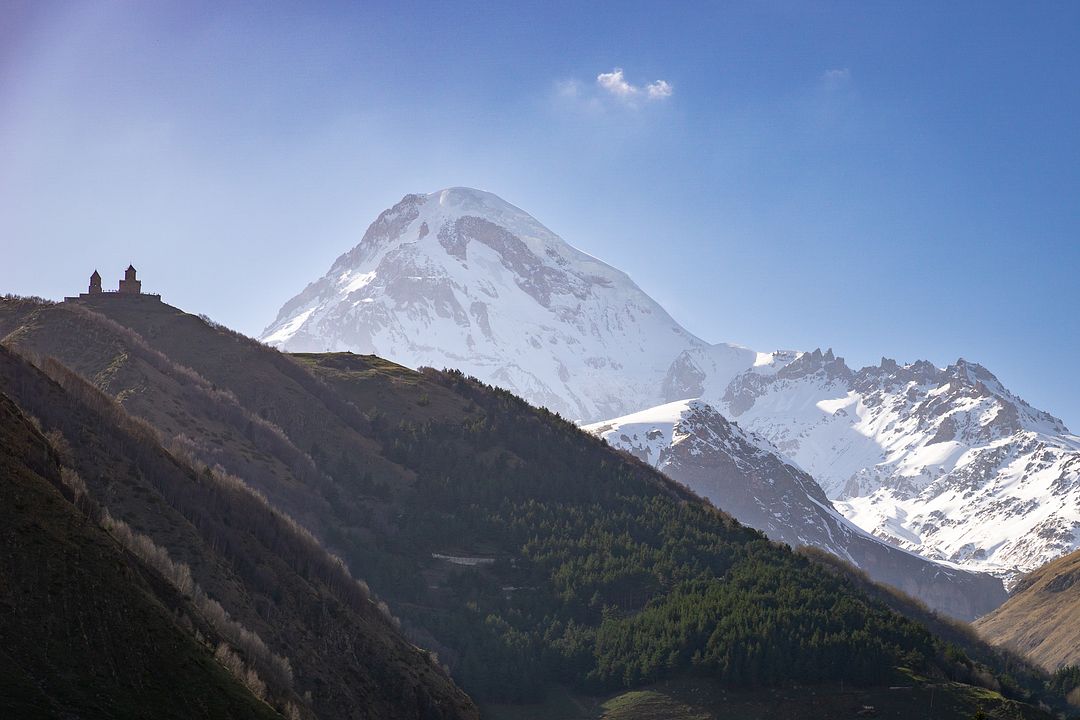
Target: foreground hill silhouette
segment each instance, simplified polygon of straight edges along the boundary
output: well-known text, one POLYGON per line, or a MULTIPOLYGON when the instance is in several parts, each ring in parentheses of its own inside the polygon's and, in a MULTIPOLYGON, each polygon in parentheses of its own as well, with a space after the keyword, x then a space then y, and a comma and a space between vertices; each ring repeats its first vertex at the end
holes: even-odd
MULTIPOLYGON (((182 614, 212 643, 227 642, 243 662, 242 671, 253 670, 266 686, 267 700, 286 713, 291 704, 303 717, 474 718, 477 710, 429 655, 406 642, 385 610, 307 533, 233 476, 193 461, 181 445, 166 451, 153 428, 130 416, 103 394, 57 362, 38 359, 46 373, 5 348, 0 348, 0 391, 6 392, 65 449, 66 463, 83 482, 81 502, 101 524, 136 550, 148 543, 158 572, 180 582, 194 608, 182 614), (169 563, 187 567, 187 582, 169 563)), ((91 678, 96 666, 90 657, 83 682, 91 678)))
POLYGON ((50 443, 5 394, 0 397, 0 635, 0 716, 11 718, 66 717, 95 718, 138 717, 179 718, 210 716, 225 718, 264 718, 279 717, 214 660, 211 650, 178 625, 175 613, 187 611, 183 599, 78 510, 63 492, 60 459, 50 443))
MULTIPOLYGON (((1010 707, 1012 713, 1037 718, 1039 710, 1004 699, 1053 701, 1039 672, 960 633, 945 640, 891 608, 906 608, 887 593, 873 595, 851 578, 747 529, 642 463, 511 395, 452 372, 413 372, 374 357, 337 354, 288 356, 165 304, 111 301, 56 305, 10 300, 0 303, 2 344, 26 355, 81 394, 91 394, 86 381, 149 425, 175 458, 220 469, 204 474, 258 489, 270 504, 216 516, 218 540, 196 545, 175 536, 183 520, 160 523, 122 483, 87 481, 91 494, 131 515, 125 520, 186 561, 204 585, 226 581, 198 568, 203 553, 226 555, 223 565, 243 580, 234 593, 216 592, 228 609, 264 638, 270 651, 291 659, 298 691, 345 693, 332 654, 320 654, 307 608, 288 588, 322 572, 297 558, 270 578, 275 539, 298 532, 275 511, 293 516, 388 601, 408 638, 436 652, 464 688, 483 703, 540 701, 557 685, 579 692, 611 693, 664 681, 693 679, 732 688, 853 683, 887 695, 889 685, 934 685, 966 712, 1010 707), (246 544, 232 537, 233 524, 250 515, 258 521, 242 524, 256 539, 246 544), (295 648, 306 637, 316 646, 302 653, 295 648)), ((399 660, 396 668, 413 670, 412 694, 403 694, 415 716, 445 708, 450 689, 436 694, 436 667, 399 660)), ((65 423, 17 373, 9 373, 1 386, 51 428, 65 423)), ((187 483, 163 492, 165 505, 199 515, 218 506, 217 496, 190 497, 187 483)), ((386 654, 347 656, 375 674, 386 654)), ((345 716, 343 704, 325 703, 318 716, 345 716)), ((151 474, 140 456, 135 475, 151 474)))

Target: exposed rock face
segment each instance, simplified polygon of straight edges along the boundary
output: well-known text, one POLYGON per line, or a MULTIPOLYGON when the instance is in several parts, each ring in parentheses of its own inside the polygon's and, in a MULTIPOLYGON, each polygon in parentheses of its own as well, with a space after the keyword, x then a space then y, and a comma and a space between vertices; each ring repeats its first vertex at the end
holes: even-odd
POLYGON ((596 419, 635 410, 644 399, 655 405, 672 359, 682 350, 708 347, 678 324, 623 273, 575 249, 524 212, 489 193, 463 188, 452 188, 428 195, 408 195, 374 222, 358 245, 335 261, 328 273, 286 304, 261 339, 289 351, 349 350, 377 354, 408 366, 454 367, 512 390, 534 402, 576 419, 596 419))
POLYGON ((935 563, 889 544, 861 530, 837 512, 813 477, 781 458, 766 440, 742 430, 704 402, 683 400, 585 427, 591 432, 644 460, 744 522, 765 532, 770 538, 796 546, 812 546, 825 549, 857 565, 878 581, 892 585, 927 603, 931 608, 960 619, 971 620, 997 607, 1007 597, 999 579, 935 563))

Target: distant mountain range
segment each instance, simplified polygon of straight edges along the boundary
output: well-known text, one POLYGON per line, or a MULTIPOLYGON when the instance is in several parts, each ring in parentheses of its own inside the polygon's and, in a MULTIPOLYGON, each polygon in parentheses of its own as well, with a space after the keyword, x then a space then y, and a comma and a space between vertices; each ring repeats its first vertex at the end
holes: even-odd
POLYGON ((876 535, 923 555, 1005 575, 1030 570, 1077 547, 1080 537, 1080 439, 1070 434, 1061 421, 1013 396, 985 367, 961 360, 943 370, 923 361, 903 366, 886 359, 878 366, 853 371, 831 352, 805 353, 775 372, 746 371, 733 379, 717 402, 722 413, 770 440, 785 454, 813 475, 847 518, 876 535))
MULTIPOLYGON (((347 350, 378 354, 409 366, 453 367, 507 389, 576 421, 597 423, 679 400, 702 399, 723 416, 768 441, 785 462, 810 474, 844 517, 875 536, 923 556, 1010 578, 1080 546, 1080 441, 1059 420, 1014 396, 984 367, 962 360, 944 369, 923 361, 903 365, 884 358, 879 366, 853 370, 829 350, 760 352, 729 344, 710 345, 685 330, 623 273, 573 248, 526 213, 489 193, 465 188, 453 188, 426 195, 409 195, 374 221, 358 245, 337 259, 329 271, 284 306, 261 340, 286 350, 347 350)), ((741 500, 715 499, 724 508, 741 500)))

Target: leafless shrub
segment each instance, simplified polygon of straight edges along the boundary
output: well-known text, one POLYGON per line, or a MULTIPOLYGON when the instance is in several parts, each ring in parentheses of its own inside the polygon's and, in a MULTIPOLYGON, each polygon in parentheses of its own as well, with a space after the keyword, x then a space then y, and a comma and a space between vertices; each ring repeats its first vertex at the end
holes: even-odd
POLYGON ((62 461, 69 464, 73 462, 72 447, 63 434, 59 429, 54 428, 45 433, 45 436, 62 461))
POLYGON ((400 619, 393 615, 388 605, 385 601, 381 600, 377 602, 377 607, 380 613, 396 628, 400 630, 401 626, 401 622, 400 619))
POLYGON ((3 301, 18 304, 33 305, 42 306, 55 305, 57 302, 38 296, 21 296, 16 294, 6 293, 3 297, 3 301))
POLYGON ((88 495, 87 487, 85 483, 75 470, 65 466, 61 468, 60 476, 63 486, 69 490, 72 496, 72 500, 76 507, 86 513, 88 509, 87 505, 88 495))
POLYGON ((40 421, 35 415, 28 413, 24 413, 24 415, 30 424, 40 433, 44 435, 44 430, 40 421))
POLYGON ((189 567, 185 564, 172 561, 167 551, 154 543, 148 536, 135 532, 124 521, 113 518, 105 508, 102 513, 102 526, 127 549, 160 574, 175 588, 186 597, 193 597, 197 586, 194 582, 189 567))
POLYGON ((232 648, 223 641, 217 647, 214 655, 218 662, 224 666, 229 672, 249 689, 258 699, 265 700, 267 696, 267 686, 259 677, 256 671, 252 668, 248 667, 232 648))
POLYGON ((277 694, 286 694, 292 689, 293 671, 289 660, 272 652, 259 635, 231 618, 229 614, 219 602, 211 598, 194 582, 189 567, 185 564, 172 561, 167 551, 154 543, 150 538, 134 531, 125 522, 114 518, 104 509, 102 526, 126 548, 161 575, 182 594, 191 599, 202 617, 221 637, 225 638, 241 651, 253 666, 257 667, 270 682, 277 694))

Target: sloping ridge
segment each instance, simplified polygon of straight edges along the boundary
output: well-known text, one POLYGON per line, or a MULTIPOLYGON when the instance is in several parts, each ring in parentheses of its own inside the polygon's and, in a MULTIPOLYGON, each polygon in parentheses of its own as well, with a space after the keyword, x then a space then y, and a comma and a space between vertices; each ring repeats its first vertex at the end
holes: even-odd
POLYGON ((975 628, 984 639, 1002 645, 1022 654, 1051 671, 1065 665, 1080 665, 1080 550, 1041 566, 1024 577, 1016 586, 1011 597, 1004 605, 975 623, 975 628))
MULTIPOLYGON (((293 678, 283 680, 278 695, 297 704, 304 715, 313 712, 320 718, 352 717, 359 713, 385 718, 465 719, 477 717, 476 708, 429 655, 404 640, 388 613, 308 533, 238 478, 193 459, 197 444, 214 445, 210 437, 198 437, 198 444, 171 443, 171 453, 160 446, 158 431, 133 417, 61 364, 48 358, 38 358, 54 380, 0 345, 0 387, 70 444, 70 462, 85 482, 89 498, 189 568, 193 581, 234 622, 275 654, 291 664, 293 678)), ((93 337, 103 344, 121 341, 110 324, 62 306, 45 306, 30 310, 22 337, 22 351, 33 351, 32 338, 42 339, 52 326, 68 336, 70 353, 94 355, 93 337)), ((151 378, 151 369, 133 357, 142 351, 134 338, 125 338, 105 375, 113 377, 126 365, 136 365, 141 382, 151 378)), ((200 395, 204 413, 229 417, 229 404, 212 405, 200 395)), ((289 456, 285 444, 248 452, 289 456)), ((254 424, 254 420, 238 414, 232 421, 254 424)), ((267 440, 262 430, 253 428, 254 437, 267 440)))
POLYGON ((0 716, 23 719, 53 717, 103 718, 140 717, 171 718, 211 717, 230 718, 275 718, 280 716, 255 697, 215 661, 210 651, 176 623, 174 609, 184 606, 183 599, 78 510, 61 492, 59 459, 51 445, 8 396, 0 392, 0 639, 0 716))

